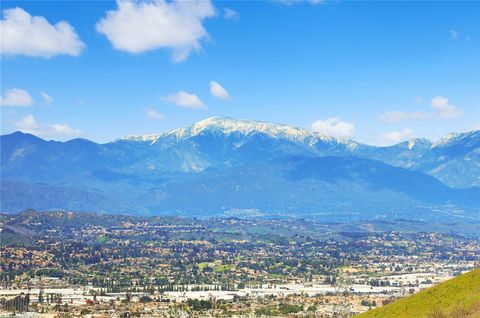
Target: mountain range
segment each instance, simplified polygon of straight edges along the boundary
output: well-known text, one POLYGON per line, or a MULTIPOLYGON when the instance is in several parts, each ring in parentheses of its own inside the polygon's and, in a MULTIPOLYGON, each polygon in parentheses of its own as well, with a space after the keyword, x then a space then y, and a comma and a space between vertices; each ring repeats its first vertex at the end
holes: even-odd
POLYGON ((397 218, 446 220, 455 219, 470 220, 479 218, 480 178, 480 131, 448 135, 435 143, 426 139, 415 139, 388 147, 378 147, 362 144, 349 139, 329 137, 309 130, 276 124, 219 117, 211 117, 184 128, 157 135, 131 136, 103 144, 99 144, 85 139, 75 139, 65 142, 47 141, 32 135, 17 132, 0 137, 1 155, 1 212, 17 212, 31 208, 39 210, 68 210, 139 214, 205 216, 229 214, 310 217, 335 221, 374 218, 397 218))

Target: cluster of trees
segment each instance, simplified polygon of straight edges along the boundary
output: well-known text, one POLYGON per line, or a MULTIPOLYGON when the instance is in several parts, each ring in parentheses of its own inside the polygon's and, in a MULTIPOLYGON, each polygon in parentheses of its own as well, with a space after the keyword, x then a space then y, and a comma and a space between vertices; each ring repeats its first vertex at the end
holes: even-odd
MULTIPOLYGON (((267 306, 255 309, 255 315, 258 316, 271 316, 286 315, 298 313, 304 310, 304 308, 302 305, 283 303, 281 303, 277 306, 267 306)), ((316 306, 312 306, 307 309, 310 311, 314 311, 316 310, 316 306)))
POLYGON ((327 284, 328 284, 332 285, 336 283, 336 276, 331 275, 327 275, 325 278, 324 282, 327 284))
POLYGON ((7 311, 12 311, 23 312, 28 311, 30 300, 30 296, 31 295, 28 294, 24 295, 19 295, 12 299, 8 300, 4 298, 0 299, 0 307, 6 310, 7 311))
POLYGON ((377 304, 375 300, 371 301, 367 300, 362 300, 361 303, 362 306, 375 307, 377 306, 377 304))
POLYGON ((304 310, 302 305, 290 304, 282 303, 280 304, 279 305, 279 312, 285 315, 293 313, 297 313, 304 310))
POLYGON ((187 299, 187 305, 194 310, 197 311, 212 309, 213 307, 213 302, 209 300, 187 299))
POLYGON ((45 294, 42 289, 39 293, 38 296, 38 302, 41 303, 61 303, 62 301, 62 299, 61 294, 49 293, 45 294))
POLYGON ((2 265, 0 265, 0 285, 7 287, 11 286, 15 279, 17 273, 13 271, 9 271, 7 267, 2 265))
POLYGON ((40 269, 36 270, 34 276, 31 272, 30 276, 33 278, 35 276, 40 276, 50 277, 63 278, 65 274, 62 270, 53 268, 48 268, 50 269, 40 269))
POLYGON ((372 286, 377 286, 375 287, 382 286, 390 286, 390 281, 386 280, 373 279, 369 281, 369 285, 372 286))

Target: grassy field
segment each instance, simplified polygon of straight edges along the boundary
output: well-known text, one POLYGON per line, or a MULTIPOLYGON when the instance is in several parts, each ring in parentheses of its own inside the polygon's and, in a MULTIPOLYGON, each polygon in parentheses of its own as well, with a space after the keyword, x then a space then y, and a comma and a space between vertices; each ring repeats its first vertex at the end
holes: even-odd
POLYGON ((99 243, 102 244, 106 242, 107 241, 107 237, 105 235, 102 235, 98 236, 96 240, 98 244, 99 243))
POLYGON ((462 317, 467 318, 480 318, 480 269, 476 269, 413 295, 399 300, 380 308, 355 316, 359 318, 413 318, 458 318, 462 317))
POLYGON ((229 264, 222 264, 224 265, 219 265, 214 268, 214 272, 220 272, 220 273, 232 270, 233 269, 233 265, 229 264))

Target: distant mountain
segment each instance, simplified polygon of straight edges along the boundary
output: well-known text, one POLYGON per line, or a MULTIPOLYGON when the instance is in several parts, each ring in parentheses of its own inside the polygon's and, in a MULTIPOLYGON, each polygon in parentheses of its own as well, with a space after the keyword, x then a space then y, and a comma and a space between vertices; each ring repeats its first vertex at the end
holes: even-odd
POLYGON ((102 213, 118 211, 122 213, 145 214, 147 211, 144 207, 135 205, 113 192, 107 193, 101 190, 78 187, 59 186, 48 184, 30 183, 2 180, 0 184, 1 186, 0 198, 2 211, 15 212, 23 211, 28 209, 45 210, 62 210, 85 211, 94 211, 102 213))
POLYGON ((138 200, 152 209, 167 214, 189 215, 193 210, 197 215, 220 214, 227 211, 232 215, 256 212, 263 215, 288 216, 309 216, 325 220, 356 220, 376 218, 395 219, 400 218, 442 220, 461 218, 465 220, 478 218, 476 211, 480 196, 480 189, 476 188, 465 190, 452 189, 430 176, 421 173, 387 165, 381 162, 353 157, 309 157, 297 156, 250 164, 226 169, 205 171, 187 179, 178 178, 152 189, 138 200))
POLYGON ((366 158, 374 159, 388 163, 388 164, 405 168, 411 169, 417 165, 417 163, 421 161, 423 156, 430 151, 433 144, 430 140, 422 138, 416 138, 392 146, 384 147, 364 147, 356 154, 366 158))
POLYGON ((150 145, 153 151, 150 161, 152 167, 161 168, 167 166, 167 170, 172 169, 172 162, 176 162, 175 170, 184 172, 198 171, 217 166, 229 166, 293 155, 322 156, 355 156, 383 161, 391 165, 424 172, 436 177, 449 186, 463 188, 480 185, 480 130, 459 134, 451 134, 435 143, 426 139, 414 139, 388 147, 376 147, 358 143, 349 139, 331 137, 307 130, 288 126, 262 122, 230 119, 231 118, 213 117, 198 122, 187 128, 182 128, 164 134, 143 136, 130 136, 122 140, 150 145), (166 151, 160 157, 154 149, 166 151))
POLYGON ((479 130, 461 134, 450 134, 446 137, 433 144, 429 152, 425 153, 421 161, 416 164, 414 168, 430 174, 449 185, 455 187, 459 187, 480 186, 480 132, 479 130))
POLYGON ((389 147, 373 147, 347 139, 330 137, 299 128, 269 123, 214 117, 196 123, 192 126, 157 135, 127 137, 105 144, 99 144, 83 139, 74 139, 66 142, 46 141, 35 136, 18 132, 0 137, 1 155, 1 211, 13 212, 29 208, 42 209, 65 209, 131 213, 177 213, 199 215, 215 214, 238 209, 257 210, 263 213, 312 213, 318 215, 349 211, 364 216, 392 215, 421 210, 431 217, 453 215, 460 217, 475 215, 477 189, 453 189, 449 187, 464 188, 480 185, 480 135, 478 131, 451 135, 435 143, 420 138, 389 147), (319 173, 303 178, 298 177, 314 171, 319 173))
POLYGON ((416 139, 401 143, 390 147, 376 148, 369 148, 359 155, 383 161, 392 165, 420 171, 427 173, 437 178, 449 186, 461 188, 476 186, 480 186, 480 130, 463 133, 450 134, 435 143, 425 139, 416 139))
POLYGON ((308 155, 312 156, 327 155, 342 155, 347 154, 358 147, 358 143, 347 139, 330 137, 299 128, 276 124, 217 117, 213 117, 198 122, 187 128, 178 129, 164 134, 143 136, 131 136, 117 141, 112 144, 149 144, 149 149, 143 160, 151 169, 184 172, 197 172, 214 167, 228 167, 278 158, 294 155, 308 155))

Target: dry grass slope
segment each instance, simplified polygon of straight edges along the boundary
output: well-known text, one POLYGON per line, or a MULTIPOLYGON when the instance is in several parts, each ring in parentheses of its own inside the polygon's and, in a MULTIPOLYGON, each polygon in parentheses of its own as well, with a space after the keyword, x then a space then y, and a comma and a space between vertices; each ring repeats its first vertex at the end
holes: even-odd
POLYGON ((382 307, 356 316, 359 318, 480 318, 480 269, 476 269, 413 295, 382 307))

